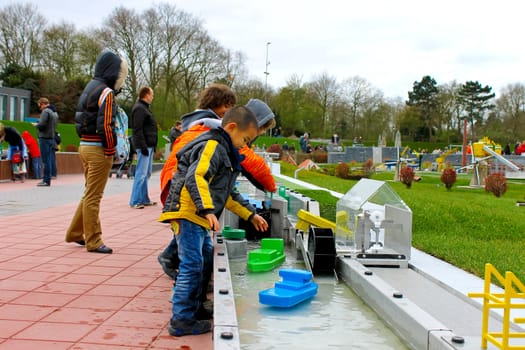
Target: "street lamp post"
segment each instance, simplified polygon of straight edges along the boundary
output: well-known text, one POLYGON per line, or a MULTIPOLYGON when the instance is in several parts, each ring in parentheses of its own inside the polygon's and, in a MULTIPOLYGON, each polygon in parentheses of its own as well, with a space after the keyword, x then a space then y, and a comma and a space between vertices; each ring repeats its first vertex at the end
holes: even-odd
POLYGON ((467 163, 467 116, 463 117, 463 138, 462 157, 462 166, 465 167, 467 163))
POLYGON ((269 46, 271 43, 272 42, 267 42, 266 45, 266 57, 265 66, 266 68, 264 73, 265 75, 265 93, 264 91, 265 98, 266 103, 267 101, 267 87, 268 75, 270 74, 268 71, 268 67, 270 63, 268 59, 268 52, 269 46))

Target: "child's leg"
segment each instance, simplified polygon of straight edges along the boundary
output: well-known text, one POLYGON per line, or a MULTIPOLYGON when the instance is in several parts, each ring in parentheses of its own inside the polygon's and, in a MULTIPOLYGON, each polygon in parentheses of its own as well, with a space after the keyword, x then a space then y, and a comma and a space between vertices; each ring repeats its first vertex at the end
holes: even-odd
POLYGON ((200 226, 192 223, 186 220, 177 220, 172 222, 172 227, 176 235, 180 262, 179 267, 179 272, 173 294, 172 321, 177 320, 190 322, 195 320, 195 313, 200 303, 199 299, 201 286, 204 261, 202 251, 205 238, 208 234, 207 230, 200 226))
POLYGON ((210 282, 213 270, 213 243, 211 238, 209 234, 205 238, 203 244, 202 252, 203 256, 203 274, 201 288, 199 298, 200 301, 203 302, 207 300, 207 287, 210 282))

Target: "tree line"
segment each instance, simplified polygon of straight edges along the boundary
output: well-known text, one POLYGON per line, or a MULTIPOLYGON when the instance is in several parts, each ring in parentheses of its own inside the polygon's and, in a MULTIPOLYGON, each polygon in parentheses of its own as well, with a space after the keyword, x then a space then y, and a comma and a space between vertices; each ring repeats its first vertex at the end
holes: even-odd
POLYGON ((438 83, 430 76, 425 76, 407 89, 408 99, 384 97, 383 92, 358 75, 339 79, 325 72, 317 73, 307 82, 292 72, 284 87, 267 88, 261 79, 249 75, 242 52, 223 47, 204 27, 202 20, 165 1, 141 12, 122 6, 114 8, 98 27, 79 30, 71 22, 50 23, 39 13, 37 5, 16 3, 0 8, 0 78, 4 86, 32 90, 31 112, 39 113, 35 102, 41 96, 46 96, 56 105, 63 123, 72 122, 78 97, 92 76, 97 55, 105 48, 112 49, 129 62, 129 75, 123 91, 118 97, 118 101, 128 113, 136 98, 141 85, 149 85, 154 89, 156 97, 152 108, 161 128, 168 129, 182 115, 193 110, 196 106, 198 95, 210 83, 218 82, 229 85, 237 95, 239 104, 245 104, 251 97, 266 100, 275 113, 282 136, 300 135, 307 131, 314 137, 328 138, 336 132, 343 140, 359 137, 372 142, 380 137, 393 143, 395 133, 399 130, 404 140, 461 143, 464 124, 467 120, 469 141, 485 136, 502 143, 512 143, 525 138, 525 130, 520 127, 525 120, 525 86, 521 83, 511 83, 502 90, 497 98, 489 85, 483 85, 477 81, 438 83))

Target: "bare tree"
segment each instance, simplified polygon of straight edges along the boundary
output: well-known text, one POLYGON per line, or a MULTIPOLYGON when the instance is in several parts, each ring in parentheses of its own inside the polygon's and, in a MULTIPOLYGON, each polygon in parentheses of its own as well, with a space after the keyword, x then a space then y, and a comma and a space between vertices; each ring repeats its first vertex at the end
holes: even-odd
POLYGON ((0 53, 3 57, 2 63, 4 68, 11 64, 16 64, 27 69, 36 69, 35 64, 40 56, 39 50, 42 40, 41 34, 46 24, 46 20, 38 11, 36 6, 32 4, 18 4, 7 5, 4 10, 0 11, 0 53))
POLYGON ((506 133, 512 137, 512 141, 521 140, 525 135, 522 130, 522 127, 525 122, 525 86, 520 83, 515 83, 513 84, 509 84, 502 89, 500 96, 497 100, 496 103, 498 113, 504 122, 506 133))
MULTIPOLYGON (((448 134, 453 131, 456 135, 461 135, 462 131, 463 123, 461 119, 462 117, 462 106, 460 102, 459 95, 460 84, 455 81, 451 81, 450 83, 441 85, 438 88, 436 111, 436 126, 438 129, 438 134, 442 134, 444 128, 448 134)), ((448 141, 451 142, 450 138, 448 141)))
POLYGON ((315 78, 309 85, 309 90, 316 103, 321 110, 321 134, 325 135, 324 134, 327 129, 327 125, 330 121, 330 117, 329 112, 333 104, 335 103, 338 92, 339 87, 334 77, 327 75, 329 74, 325 72, 315 78))
POLYGON ((176 86, 178 94, 182 99, 188 109, 191 110, 199 91, 203 89, 210 81, 209 77, 216 71, 215 63, 217 62, 216 58, 220 55, 220 47, 217 41, 211 39, 205 30, 201 30, 193 36, 185 50, 180 52, 179 61, 180 69, 177 78, 178 85, 176 86))
POLYGON ((247 80, 247 73, 245 65, 245 56, 242 52, 225 49, 223 54, 223 58, 219 58, 219 62, 216 63, 220 65, 219 70, 219 75, 218 80, 221 82, 234 88, 236 81, 241 80, 247 80))
POLYGON ((103 50, 105 46, 101 38, 102 34, 100 29, 96 29, 78 33, 78 47, 77 54, 75 58, 79 68, 78 74, 87 76, 88 77, 93 77, 94 73, 94 69, 98 55, 103 50))
POLYGON ((52 26, 44 31, 43 36, 45 44, 42 46, 41 53, 42 51, 41 60, 44 67, 67 80, 72 79, 74 75, 78 70, 76 67, 78 64, 76 60, 80 41, 74 24, 63 22, 61 24, 52 26))
POLYGON ((356 76, 344 80, 341 84, 341 97, 345 102, 348 107, 348 114, 350 123, 350 134, 356 136, 359 120, 363 118, 364 109, 367 108, 374 96, 373 97, 374 90, 371 84, 363 78, 356 76))
POLYGON ((145 83, 145 79, 141 79, 142 65, 144 61, 144 50, 143 27, 140 16, 132 9, 127 9, 121 6, 114 9, 112 14, 104 21, 105 33, 109 47, 120 53, 127 60, 129 67, 128 77, 129 81, 127 85, 132 99, 137 100, 139 86, 145 83))
MULTIPOLYGON (((180 76, 184 69, 187 57, 191 55, 191 48, 192 42, 201 30, 202 26, 200 21, 191 15, 181 10, 178 10, 172 5, 163 2, 158 8, 157 12, 159 19, 160 32, 159 37, 160 45, 164 48, 163 53, 163 60, 159 67, 164 80, 164 100, 165 108, 167 108, 169 99, 175 100, 180 97, 178 93, 181 89, 179 89, 180 83, 180 76)), ((184 111, 188 112, 194 108, 194 104, 188 101, 188 92, 185 97, 181 96, 185 106, 184 111)))

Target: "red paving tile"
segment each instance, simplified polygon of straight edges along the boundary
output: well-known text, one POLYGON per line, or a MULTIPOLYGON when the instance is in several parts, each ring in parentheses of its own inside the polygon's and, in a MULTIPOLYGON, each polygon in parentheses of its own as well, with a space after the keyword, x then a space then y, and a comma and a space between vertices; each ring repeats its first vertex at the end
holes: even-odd
POLYGON ((62 306, 66 304, 78 296, 73 294, 53 293, 29 292, 18 298, 9 302, 12 304, 28 305, 51 306, 62 306))
POLYGON ((30 339, 54 341, 75 342, 79 340, 96 327, 95 325, 64 323, 58 323, 42 322, 43 321, 36 323, 13 336, 14 339, 30 339))
MULTIPOLYGON (((38 191, 38 199, 46 199, 44 203, 36 203, 32 209, 13 207, 14 214, 7 214, 0 206, 0 220, 10 220, 10 229, 0 232, 0 238, 5 248, 0 257, 0 349, 79 350, 199 349, 206 350, 213 348, 212 333, 198 336, 172 337, 166 332, 171 313, 171 304, 168 300, 174 283, 164 275, 157 262, 157 256, 169 242, 171 235, 167 226, 156 221, 161 210, 160 205, 139 211, 130 209, 128 205, 131 181, 112 179, 107 186, 115 185, 116 190, 110 187, 102 201, 101 214, 104 242, 115 250, 113 255, 87 253, 84 247, 64 242, 64 235, 82 192, 83 179, 82 175, 63 175, 53 182, 53 186, 45 191, 35 188, 35 182, 29 181, 22 184, 0 183, 0 192, 17 200, 24 197, 17 191, 25 191, 24 195, 38 191)), ((158 198, 158 174, 153 174, 150 189, 152 198, 158 198)))
POLYGON ((104 327, 99 327, 84 338, 83 340, 88 343, 101 344, 123 345, 130 346, 139 346, 147 349, 149 346, 163 330, 162 329, 133 327, 125 326, 113 326, 104 324, 104 327))
POLYGON ((8 303, 0 306, 0 320, 18 320, 37 321, 56 310, 56 307, 46 306, 22 305, 17 305, 8 303))
POLYGON ((30 340, 24 340, 8 339, 8 340, 0 344, 0 350, 27 350, 31 349, 46 350, 65 350, 70 348, 74 343, 70 343, 53 341, 40 341, 32 339, 30 340))
POLYGON ((2 320, 0 335, 4 338, 8 338, 28 327, 33 323, 29 321, 2 320))
POLYGON ((42 319, 42 321, 49 322, 67 323, 88 324, 100 324, 105 321, 115 313, 115 311, 97 311, 89 309, 76 308, 69 307, 65 308, 58 309, 42 319))

